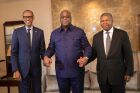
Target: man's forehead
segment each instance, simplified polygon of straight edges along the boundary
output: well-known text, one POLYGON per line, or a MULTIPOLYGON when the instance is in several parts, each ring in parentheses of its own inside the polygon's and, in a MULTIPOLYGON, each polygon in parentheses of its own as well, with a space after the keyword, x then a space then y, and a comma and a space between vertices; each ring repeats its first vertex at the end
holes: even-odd
POLYGON ((60 15, 71 15, 71 13, 69 11, 65 10, 61 12, 60 15))
POLYGON ((33 13, 29 11, 26 11, 22 14, 25 15, 33 15, 33 13))

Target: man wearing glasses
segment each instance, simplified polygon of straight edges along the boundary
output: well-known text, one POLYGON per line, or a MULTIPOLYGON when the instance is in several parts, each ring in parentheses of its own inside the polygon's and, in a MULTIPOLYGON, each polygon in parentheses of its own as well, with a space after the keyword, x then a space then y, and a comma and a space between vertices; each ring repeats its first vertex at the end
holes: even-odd
POLYGON ((45 49, 44 34, 42 30, 38 28, 33 26, 34 15, 32 11, 30 10, 25 10, 23 13, 23 20, 25 24, 25 26, 15 29, 14 33, 13 31, 12 42, 11 60, 13 75, 13 77, 19 80, 20 80, 20 93, 41 93, 41 58, 43 58, 44 51, 45 49))
POLYGON ((62 10, 60 14, 60 27, 56 29, 51 33, 50 42, 48 47, 45 53, 44 62, 44 63, 46 66, 50 66, 52 62, 50 58, 55 54, 56 59, 55 63, 57 82, 58 82, 59 90, 60 93, 70 93, 71 89, 72 91, 72 93, 84 93, 84 76, 85 72, 84 69, 83 64, 80 64, 76 61, 82 56, 84 61, 88 61, 88 57, 89 59, 91 55, 91 47, 87 39, 85 32, 80 28, 73 25, 72 26, 71 20, 72 22, 71 12, 68 10, 62 10))

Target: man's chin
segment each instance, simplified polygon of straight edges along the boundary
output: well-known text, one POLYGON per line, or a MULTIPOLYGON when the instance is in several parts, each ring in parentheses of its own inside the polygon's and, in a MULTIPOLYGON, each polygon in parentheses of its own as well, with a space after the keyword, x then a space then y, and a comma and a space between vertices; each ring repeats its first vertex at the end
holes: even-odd
POLYGON ((111 29, 109 28, 102 28, 106 31, 109 31, 111 29))
POLYGON ((67 24, 65 24, 61 26, 65 27, 68 27, 70 25, 67 24))
POLYGON ((26 25, 26 26, 31 27, 33 25, 27 24, 26 25))

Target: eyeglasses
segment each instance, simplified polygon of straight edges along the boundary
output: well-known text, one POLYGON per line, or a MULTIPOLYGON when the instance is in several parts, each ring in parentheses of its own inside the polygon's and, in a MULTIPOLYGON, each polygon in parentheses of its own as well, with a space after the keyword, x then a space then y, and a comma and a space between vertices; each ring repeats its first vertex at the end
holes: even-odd
POLYGON ((67 18, 71 18, 71 16, 60 16, 61 19, 67 18))
POLYGON ((24 20, 25 19, 29 18, 30 19, 34 17, 32 16, 23 16, 24 20))

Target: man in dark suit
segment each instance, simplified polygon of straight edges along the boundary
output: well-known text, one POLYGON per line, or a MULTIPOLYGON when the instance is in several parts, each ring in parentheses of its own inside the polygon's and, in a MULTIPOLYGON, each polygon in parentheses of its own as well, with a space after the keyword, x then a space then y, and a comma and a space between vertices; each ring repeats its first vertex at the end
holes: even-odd
MULTIPOLYGON (((101 93, 125 93, 125 86, 126 82, 130 80, 130 79, 133 74, 133 62, 132 51, 128 35, 127 34, 125 31, 113 27, 113 18, 111 14, 109 13, 103 13, 100 18, 100 24, 103 29, 103 30, 96 34, 93 39, 92 51, 93 53, 91 58, 90 61, 95 60, 93 59, 97 58, 97 72, 98 82, 100 87, 101 93)), ((84 61, 82 61, 82 59, 79 59, 81 66, 84 62, 85 65, 84 61)))
POLYGON ((42 30, 38 28, 33 26, 33 22, 34 16, 33 12, 30 10, 25 10, 23 13, 23 20, 25 24, 25 26, 15 29, 14 33, 13 31, 12 41, 12 45, 11 60, 13 75, 13 77, 20 80, 20 93, 41 93, 41 56, 42 58, 44 57, 45 45, 44 39, 44 35, 42 30))
POLYGON ((50 42, 44 57, 45 65, 50 66, 51 62, 51 59, 50 59, 55 53, 56 61, 55 60, 56 75, 57 79, 60 93, 70 93, 71 88, 72 90, 72 92, 75 93, 83 93, 84 81, 84 67, 80 67, 80 66, 77 62, 78 59, 82 56, 83 56, 83 59, 87 61, 90 56, 91 58, 91 47, 87 39, 86 35, 82 29, 72 25, 71 22, 71 13, 67 10, 63 10, 60 14, 60 18, 61 26, 53 31, 51 34, 50 42))

